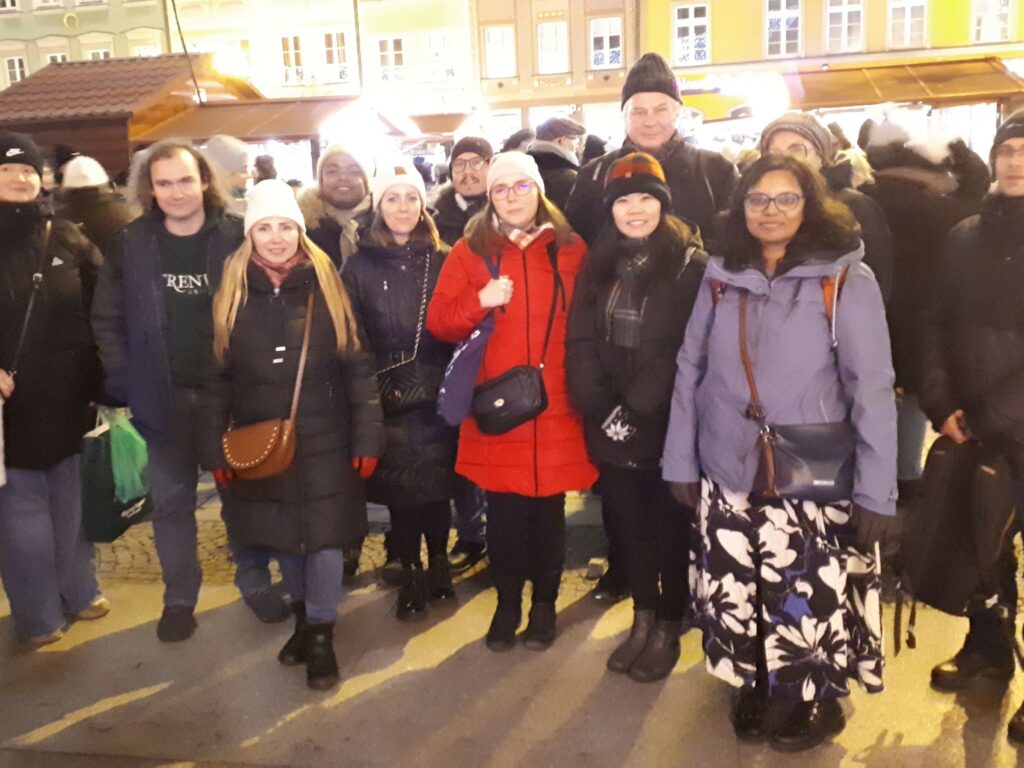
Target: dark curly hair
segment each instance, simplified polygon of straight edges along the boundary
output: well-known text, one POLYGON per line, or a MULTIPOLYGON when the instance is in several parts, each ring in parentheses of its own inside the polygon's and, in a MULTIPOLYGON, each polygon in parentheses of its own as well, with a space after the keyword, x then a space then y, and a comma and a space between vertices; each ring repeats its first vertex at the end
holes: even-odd
POLYGON ((736 271, 762 264, 762 244, 748 231, 744 203, 745 197, 765 175, 773 171, 789 172, 797 181, 804 199, 803 220, 799 229, 786 248, 783 265, 790 266, 803 260, 812 252, 835 252, 836 257, 856 248, 860 235, 860 226, 847 206, 829 195, 823 178, 803 161, 787 155, 769 154, 758 159, 744 172, 732 197, 729 209, 721 221, 716 241, 723 256, 726 269, 736 271))

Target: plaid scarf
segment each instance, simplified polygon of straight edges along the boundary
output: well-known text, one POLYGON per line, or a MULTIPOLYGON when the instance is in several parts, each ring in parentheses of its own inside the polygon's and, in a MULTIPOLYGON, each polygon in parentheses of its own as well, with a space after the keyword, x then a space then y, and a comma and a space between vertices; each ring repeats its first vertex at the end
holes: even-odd
POLYGON ((287 261, 282 263, 274 263, 267 260, 262 257, 254 250, 251 256, 251 261, 259 267, 266 275, 275 289, 279 289, 287 277, 294 268, 307 259, 306 253, 299 249, 296 254, 287 261))
POLYGON ((546 230, 554 230, 554 225, 550 222, 546 222, 539 226, 535 226, 528 230, 521 229, 502 224, 495 213, 493 216, 493 222, 496 228, 503 232, 512 243, 521 250, 524 250, 546 230))

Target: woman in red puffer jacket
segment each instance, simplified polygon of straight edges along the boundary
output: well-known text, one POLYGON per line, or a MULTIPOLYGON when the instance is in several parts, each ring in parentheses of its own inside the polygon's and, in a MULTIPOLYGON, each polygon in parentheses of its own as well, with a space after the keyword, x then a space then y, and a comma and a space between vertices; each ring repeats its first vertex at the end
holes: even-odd
POLYGON ((454 343, 464 341, 490 311, 495 311, 495 326, 480 368, 478 384, 492 380, 515 366, 544 364, 543 377, 549 406, 537 417, 501 435, 482 434, 472 415, 461 426, 456 470, 488 492, 487 544, 498 593, 498 607, 487 635, 487 646, 495 651, 512 648, 521 618, 521 592, 527 577, 533 583, 533 598, 528 625, 523 637, 527 647, 543 651, 555 638, 555 605, 564 557, 565 536, 564 493, 592 485, 598 473, 588 460, 580 418, 569 403, 565 372, 566 323, 576 277, 587 247, 544 196, 544 185, 534 160, 524 153, 510 152, 496 155, 487 173, 488 204, 468 225, 466 238, 458 242, 444 264, 428 310, 427 327, 436 338, 454 343), (553 301, 555 309, 546 355, 543 348, 553 301), (500 277, 493 278, 487 259, 500 277))

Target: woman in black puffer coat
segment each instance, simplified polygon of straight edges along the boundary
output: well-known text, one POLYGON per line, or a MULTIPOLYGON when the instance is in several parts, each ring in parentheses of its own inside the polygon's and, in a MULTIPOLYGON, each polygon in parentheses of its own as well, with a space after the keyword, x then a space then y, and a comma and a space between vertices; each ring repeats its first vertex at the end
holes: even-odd
POLYGON ((401 559, 403 570, 397 606, 397 618, 408 621, 426 616, 426 599, 448 599, 454 596, 446 550, 451 517, 450 500, 456 491, 455 459, 458 433, 437 415, 436 398, 453 347, 436 340, 425 327, 426 309, 447 251, 425 207, 422 177, 410 166, 382 166, 372 183, 374 218, 357 251, 344 266, 343 276, 358 321, 376 355, 378 379, 385 418, 385 450, 378 469, 367 486, 370 500, 388 506, 391 518, 391 546, 401 559), (420 558, 421 537, 426 540, 430 570, 424 575, 420 558))
POLYGON ((658 161, 644 153, 631 153, 613 163, 606 178, 605 202, 610 218, 578 279, 568 325, 566 367, 570 394, 577 409, 583 414, 586 441, 591 460, 599 466, 610 537, 617 538, 634 600, 634 624, 629 636, 608 659, 608 668, 643 682, 665 678, 679 657, 679 637, 689 602, 687 579, 688 533, 692 512, 676 502, 661 477, 660 462, 667 430, 678 351, 701 283, 707 258, 699 239, 681 220, 671 216, 671 195, 658 161))
POLYGON ((295 602, 296 632, 278 655, 283 665, 306 663, 309 687, 326 690, 338 683, 338 671, 332 645, 334 624, 341 595, 342 549, 360 541, 366 532, 364 480, 372 474, 383 446, 383 431, 371 357, 360 339, 346 292, 328 256, 309 240, 291 188, 279 179, 258 183, 250 194, 245 223, 246 242, 226 261, 222 281, 214 299, 215 355, 220 364, 206 391, 203 465, 214 470, 219 484, 229 483, 223 515, 234 539, 243 546, 271 549, 280 564, 285 589, 295 602), (309 296, 313 298, 309 344, 296 420, 294 459, 283 473, 255 481, 232 477, 221 444, 221 437, 230 424, 240 427, 289 415, 303 343, 309 296))

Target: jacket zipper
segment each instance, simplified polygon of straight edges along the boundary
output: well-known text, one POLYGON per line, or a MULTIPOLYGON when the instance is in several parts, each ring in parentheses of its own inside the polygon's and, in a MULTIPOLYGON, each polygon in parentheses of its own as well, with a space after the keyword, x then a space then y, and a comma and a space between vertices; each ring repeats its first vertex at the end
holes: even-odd
MULTIPOLYGON (((531 354, 530 331, 531 321, 529 284, 527 262, 527 255, 525 249, 520 251, 523 259, 524 291, 526 299, 526 364, 531 365, 531 354)), ((539 449, 538 442, 539 438, 538 417, 533 418, 533 463, 535 488, 534 495, 539 495, 539 449)))

